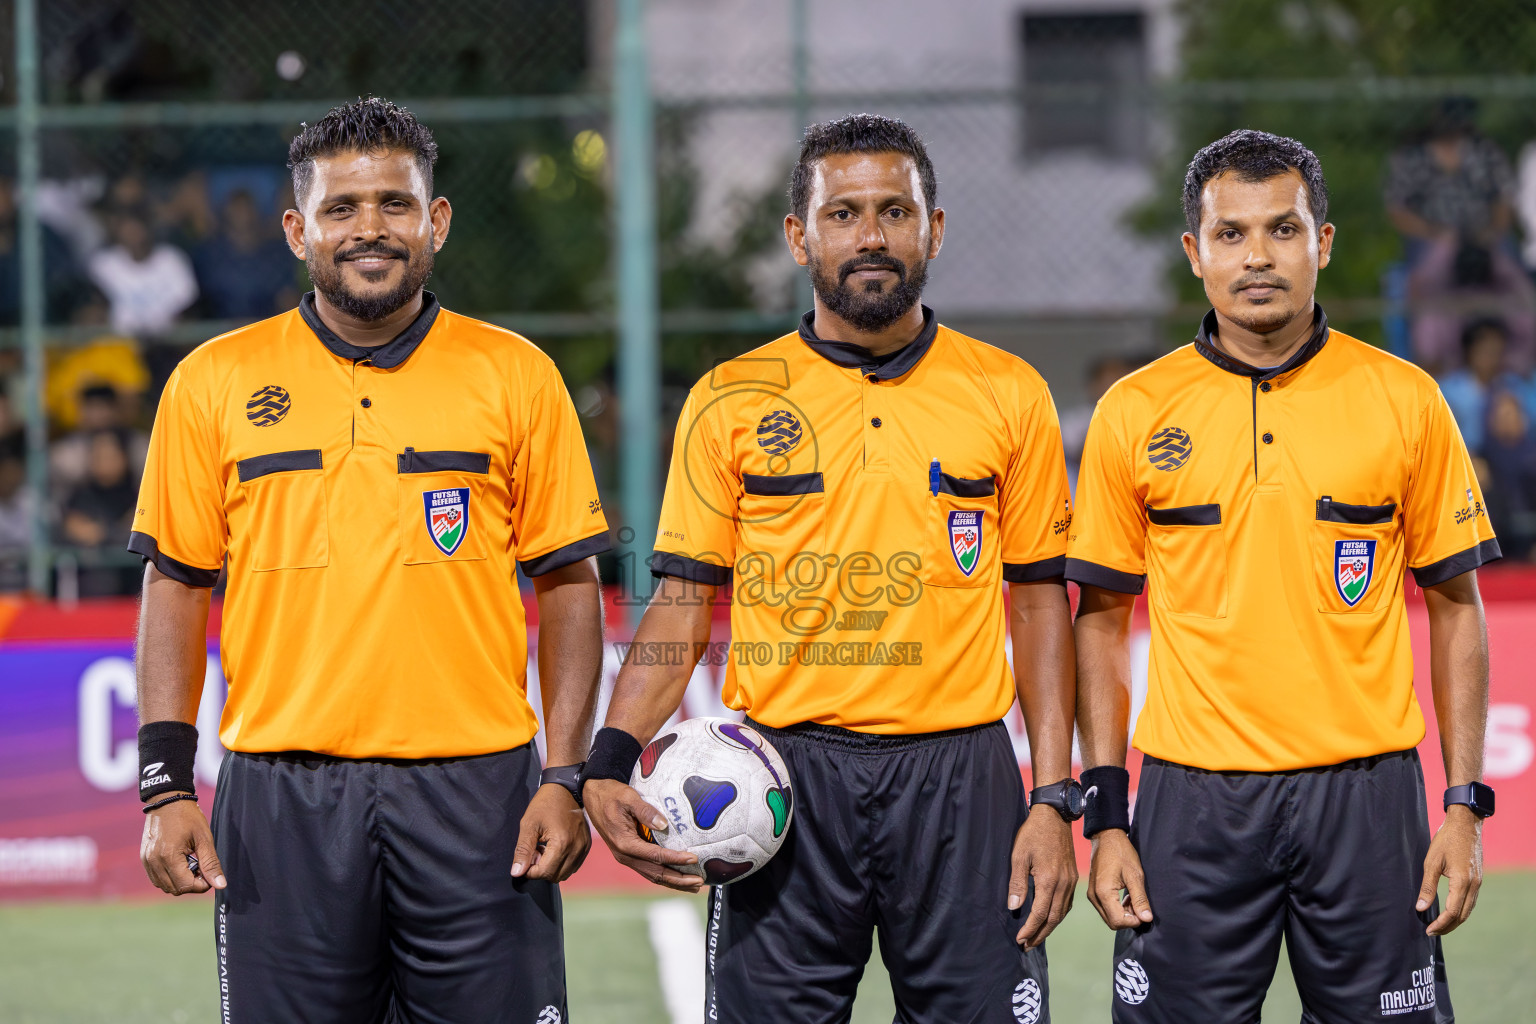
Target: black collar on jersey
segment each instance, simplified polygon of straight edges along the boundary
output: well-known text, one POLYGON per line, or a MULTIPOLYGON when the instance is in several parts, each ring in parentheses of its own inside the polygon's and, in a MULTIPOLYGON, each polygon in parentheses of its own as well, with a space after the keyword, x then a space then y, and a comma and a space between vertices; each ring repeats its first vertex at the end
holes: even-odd
POLYGON ((306 323, 328 349, 338 357, 356 362, 367 360, 380 369, 392 369, 400 365, 410 357, 432 327, 441 307, 432 291, 424 291, 422 308, 417 318, 402 332, 388 343, 374 347, 356 346, 340 338, 322 321, 315 308, 314 298, 315 294, 312 290, 301 298, 299 310, 306 323))
POLYGON ((806 312, 800 321, 799 334, 803 341, 817 353, 837 365, 849 368, 858 368, 862 374, 878 381, 897 379, 910 371, 923 357, 931 347, 938 329, 936 317, 932 309, 923 304, 923 328, 914 340, 896 351, 878 357, 862 346, 848 342, 823 340, 816 335, 814 327, 814 310, 806 312))
POLYGON ((1214 308, 1203 317, 1195 342, 1197 351, 1216 366, 1231 373, 1252 378, 1257 381, 1272 379, 1297 368, 1314 357, 1322 349, 1328 338, 1329 330, 1326 315, 1320 305, 1314 303, 1314 317, 1311 334, 1305 344, 1294 353, 1283 365, 1268 369, 1256 367, 1226 355, 1217 348, 1214 340, 1217 334, 1217 320, 1214 308))

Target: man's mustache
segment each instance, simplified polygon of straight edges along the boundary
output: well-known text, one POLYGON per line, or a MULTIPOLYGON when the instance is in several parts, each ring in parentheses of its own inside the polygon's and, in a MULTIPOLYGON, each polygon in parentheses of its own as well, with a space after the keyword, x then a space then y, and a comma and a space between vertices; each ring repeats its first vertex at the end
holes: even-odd
POLYGON ((846 260, 838 269, 838 284, 844 283, 850 275, 860 270, 877 269, 887 269, 897 274, 900 281, 904 281, 907 274, 907 265, 889 254, 873 253, 846 260))
POLYGON ((338 264, 356 259, 366 255, 377 255, 409 261, 411 252, 403 248, 392 247, 380 242, 360 244, 344 251, 339 251, 333 256, 333 261, 338 264))
POLYGON ((1291 286, 1289 281, 1283 278, 1263 275, 1250 275, 1239 279, 1230 286, 1230 290, 1234 295, 1247 288, 1259 286, 1276 288, 1282 290, 1290 290, 1291 286))

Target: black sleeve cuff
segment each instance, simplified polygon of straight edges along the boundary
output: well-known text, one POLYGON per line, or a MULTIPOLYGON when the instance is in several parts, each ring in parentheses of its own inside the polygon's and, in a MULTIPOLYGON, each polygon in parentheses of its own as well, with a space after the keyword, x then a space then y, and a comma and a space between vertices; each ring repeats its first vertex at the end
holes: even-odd
POLYGON ((1501 551, 1496 539, 1489 539, 1471 548, 1426 566, 1412 569, 1416 583, 1420 588, 1435 586, 1502 557, 1501 551))
POLYGON ((686 581, 714 586, 723 586, 730 583, 733 575, 733 567, 706 562, 673 553, 657 550, 650 561, 652 576, 658 578, 672 577, 686 581))
POLYGON ((1067 560, 1064 555, 1035 562, 1021 564, 1003 563, 1003 579, 1009 583, 1025 583, 1063 577, 1067 560))
POLYGON ((1115 570, 1086 560, 1066 558, 1064 574, 1067 579, 1074 582, 1116 592, 1135 595, 1143 592, 1146 579, 1145 575, 1136 575, 1115 570))
POLYGON ((220 573, 219 569, 208 570, 192 566, 170 557, 159 550, 157 540, 151 535, 135 531, 130 533, 127 550, 143 557, 145 561, 153 564, 166 577, 188 586, 210 589, 216 585, 220 573))
POLYGON ((604 532, 556 549, 544 555, 525 561, 518 561, 519 567, 525 575, 531 578, 539 576, 595 555, 611 550, 612 546, 608 533, 604 532))

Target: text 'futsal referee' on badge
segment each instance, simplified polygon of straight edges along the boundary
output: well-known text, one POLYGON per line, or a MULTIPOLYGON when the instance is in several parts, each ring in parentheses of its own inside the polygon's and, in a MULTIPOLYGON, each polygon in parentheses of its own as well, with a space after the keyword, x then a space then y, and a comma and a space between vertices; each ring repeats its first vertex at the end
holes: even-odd
POLYGON ((978 511, 951 511, 948 516, 948 526, 952 552, 959 568, 968 577, 972 575, 979 561, 982 539, 982 513, 978 511))
POLYGON ((1335 544, 1336 585, 1341 598, 1351 607, 1357 605, 1368 590, 1373 573, 1377 540, 1337 540, 1335 544))
POLYGON ((461 545, 467 533, 469 500, 469 491, 466 487, 423 492, 423 498, 427 529, 434 545, 446 555, 452 556, 461 545))

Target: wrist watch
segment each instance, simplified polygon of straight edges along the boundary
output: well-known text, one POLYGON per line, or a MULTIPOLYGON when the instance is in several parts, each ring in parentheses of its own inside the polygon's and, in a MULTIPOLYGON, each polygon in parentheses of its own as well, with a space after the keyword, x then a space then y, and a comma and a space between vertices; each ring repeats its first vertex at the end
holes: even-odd
POLYGON ((554 784, 564 788, 572 796, 579 808, 583 806, 581 796, 580 773, 586 762, 571 765, 547 767, 542 771, 540 785, 554 784))
POLYGON ((1030 794, 1029 801, 1031 808, 1035 805, 1042 804, 1053 807, 1065 822, 1072 822, 1082 817, 1085 807, 1082 786, 1075 780, 1069 777, 1064 780, 1050 785, 1034 789, 1030 794))
POLYGON ((1467 806, 1478 818, 1483 819, 1493 816, 1495 809, 1495 794, 1493 789, 1485 784, 1475 781, 1464 785, 1448 787, 1444 795, 1444 807, 1447 811, 1450 806, 1458 804, 1467 806))

